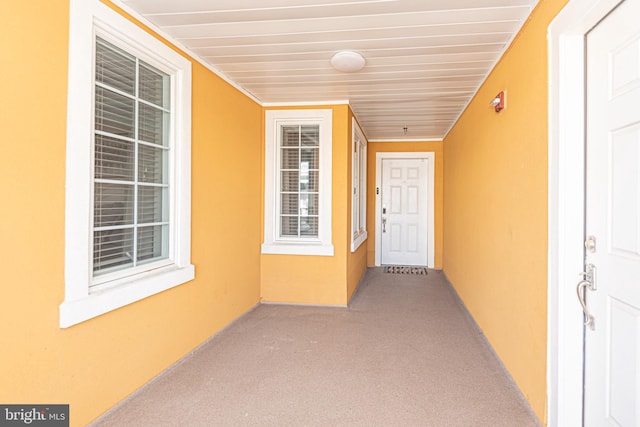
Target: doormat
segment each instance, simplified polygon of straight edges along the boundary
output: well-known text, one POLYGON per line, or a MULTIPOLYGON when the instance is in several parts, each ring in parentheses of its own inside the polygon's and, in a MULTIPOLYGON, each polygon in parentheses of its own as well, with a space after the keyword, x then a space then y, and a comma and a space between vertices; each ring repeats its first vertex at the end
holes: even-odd
POLYGON ((407 266, 383 266, 383 273, 405 274, 418 275, 427 275, 427 268, 423 267, 407 266))

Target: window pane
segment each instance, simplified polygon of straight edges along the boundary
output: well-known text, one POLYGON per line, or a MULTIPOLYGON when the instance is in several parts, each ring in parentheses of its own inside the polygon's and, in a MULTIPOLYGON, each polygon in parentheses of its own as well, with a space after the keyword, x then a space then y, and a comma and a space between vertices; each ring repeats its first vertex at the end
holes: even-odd
POLYGON ((309 217, 302 216, 300 219, 300 235, 305 236, 309 236, 318 237, 318 217, 309 217))
POLYGON ((288 216, 281 216, 281 222, 280 233, 281 237, 298 237, 298 217, 288 216))
POLYGON ((166 146, 168 128, 167 124, 169 118, 167 113, 159 109, 143 103, 139 103, 139 133, 138 137, 140 140, 164 146, 166 146))
POLYGON ((140 76, 139 97, 158 106, 165 108, 169 108, 169 83, 169 76, 166 74, 145 63, 141 62, 139 69, 140 76))
POLYGON ((134 100, 106 89, 96 87, 95 129, 115 134, 120 136, 134 138, 135 114, 134 100))
POLYGON ((134 144, 131 142, 100 135, 95 135, 95 177, 99 179, 106 179, 126 181, 132 181, 134 176, 134 144))
POLYGON ((168 151, 160 148, 147 146, 140 143, 139 148, 139 158, 138 179, 142 182, 163 184, 167 184, 167 169, 168 151))
POLYGON ((319 167, 319 148, 305 148, 307 147, 301 149, 301 163, 306 164, 308 169, 313 169, 317 170, 319 167))
POLYGON ((294 146, 296 147, 300 145, 300 132, 299 134, 300 126, 282 126, 282 146, 294 146))
POLYGON ((299 155, 300 151, 297 147, 295 148, 281 148, 281 169, 299 169, 299 155))
POLYGON ((303 191, 309 191, 309 186, 310 176, 312 172, 309 171, 308 164, 307 162, 302 162, 300 166, 301 167, 300 174, 300 190, 303 191))
POLYGON ((318 215, 318 201, 319 199, 317 194, 300 193, 300 215, 318 215))
POLYGON ((138 223, 153 223, 167 221, 168 209, 165 209, 166 204, 167 188, 165 187, 155 187, 139 186, 138 191, 138 223))
POLYGON ((93 265, 94 275, 97 275, 116 270, 127 268, 133 266, 133 228, 98 231, 94 232, 94 253, 93 265))
POLYGON ((137 239, 137 261, 152 261, 159 258, 166 258, 168 255, 168 225, 157 225, 159 226, 139 227, 137 239))
POLYGON ((308 174, 308 178, 304 188, 303 189, 310 192, 319 192, 319 172, 317 171, 310 171, 308 174))
POLYGON ((126 225, 133 223, 133 200, 134 186, 125 184, 100 183, 96 183, 94 194, 94 227, 102 227, 126 225))
POLYGON ((96 45, 96 81, 114 88, 131 95, 135 95, 135 58, 111 44, 99 38, 96 45))
POLYGON ((298 194, 281 194, 281 213, 287 215, 297 215, 299 206, 298 203, 298 194))
POLYGON ((301 144, 304 146, 319 146, 319 126, 316 125, 312 126, 301 126, 301 144))
POLYGON ((281 191, 286 192, 295 192, 299 191, 299 171, 282 171, 281 174, 281 191))

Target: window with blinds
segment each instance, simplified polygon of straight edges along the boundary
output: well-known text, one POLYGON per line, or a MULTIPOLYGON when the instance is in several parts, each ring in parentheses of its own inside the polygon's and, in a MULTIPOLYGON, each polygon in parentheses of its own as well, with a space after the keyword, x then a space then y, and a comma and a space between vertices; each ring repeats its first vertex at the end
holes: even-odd
POLYGON ((318 237, 319 175, 319 126, 288 125, 281 128, 280 164, 280 237, 318 237))
POLYGON ((367 141, 356 120, 352 118, 352 220, 352 228, 351 251, 353 252, 367 239, 366 220, 366 210, 367 176, 366 170, 367 158, 367 141))
POLYGON ((264 239, 260 252, 267 254, 278 254, 334 256, 332 237, 332 119, 333 111, 329 109, 274 109, 265 111, 265 174, 264 219, 264 239))
POLYGON ((95 277, 168 258, 169 254, 169 187, 168 172, 170 105, 170 76, 104 40, 97 37, 95 60, 95 88, 93 214, 93 273, 95 277))
POLYGON ((195 278, 195 268, 191 261, 191 172, 192 62, 180 53, 99 0, 72 0, 69 4, 69 32, 65 180, 65 299, 60 305, 60 328, 66 328, 191 281, 195 278))

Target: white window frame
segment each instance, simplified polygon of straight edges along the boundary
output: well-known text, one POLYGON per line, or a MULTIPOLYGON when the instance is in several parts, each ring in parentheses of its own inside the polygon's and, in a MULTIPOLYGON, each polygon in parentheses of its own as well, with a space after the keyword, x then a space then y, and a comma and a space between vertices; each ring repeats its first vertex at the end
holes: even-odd
POLYGON ((352 221, 351 228, 352 232, 351 245, 351 252, 355 252, 358 247, 366 240, 368 235, 366 225, 367 207, 367 141, 362 130, 355 119, 356 118, 352 118, 352 154, 353 158, 352 163, 352 221))
POLYGON ((97 0, 70 0, 69 62, 68 81, 66 165, 65 236, 65 299, 60 306, 60 327, 65 328, 95 317, 191 280, 195 277, 195 270, 190 261, 191 147, 191 62, 142 29, 97 0), (92 261, 93 255, 92 237, 93 217, 92 211, 93 185, 93 139, 95 44, 96 35, 134 55, 171 76, 171 110, 174 114, 169 146, 170 152, 169 170, 170 240, 169 261, 166 265, 132 273, 90 290, 93 279, 92 261))
POLYGON ((332 109, 305 109, 303 110, 267 110, 265 114, 265 184, 264 241, 261 248, 263 254, 279 254, 333 256, 335 251, 332 242, 332 190, 332 109), (290 125, 319 125, 319 208, 318 237, 279 237, 278 229, 279 209, 279 159, 280 153, 279 128, 290 125))

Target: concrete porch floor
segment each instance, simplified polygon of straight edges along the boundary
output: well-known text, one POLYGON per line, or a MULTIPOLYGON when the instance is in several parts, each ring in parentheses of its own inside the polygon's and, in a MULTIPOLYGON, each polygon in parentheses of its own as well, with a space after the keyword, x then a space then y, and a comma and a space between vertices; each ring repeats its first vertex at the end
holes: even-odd
POLYGON ((388 274, 377 268, 369 268, 348 308, 337 308, 264 304, 258 306, 97 420, 92 426, 473 426, 540 426, 539 422, 491 349, 441 271, 430 270, 427 276, 388 274))

